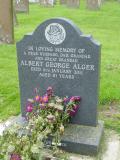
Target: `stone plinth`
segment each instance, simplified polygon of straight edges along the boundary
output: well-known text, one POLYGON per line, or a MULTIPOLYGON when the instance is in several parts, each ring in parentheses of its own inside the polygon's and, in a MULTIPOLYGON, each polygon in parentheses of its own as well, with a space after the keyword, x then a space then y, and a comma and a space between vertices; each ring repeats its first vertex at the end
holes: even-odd
MULTIPOLYGON (((103 134, 104 123, 101 121, 99 121, 98 125, 96 127, 86 126, 81 125, 69 124, 67 128, 65 128, 65 132, 63 136, 61 138, 61 143, 57 146, 64 150, 68 152, 81 154, 88 155, 96 155, 98 153, 102 136, 103 134)), ((27 122, 20 114, 19 116, 13 119, 10 123, 10 124, 5 127, 4 130, 7 129, 13 125, 17 123, 18 124, 22 126, 26 125, 27 123, 27 122)), ((52 137, 50 137, 45 141, 45 145, 48 146, 49 146, 53 145, 52 141, 52 137)), ((22 130, 18 132, 21 134, 30 134, 25 131, 26 130, 22 130)))
POLYGON ((62 146, 61 148, 69 152, 82 154, 89 155, 93 155, 98 153, 99 148, 101 139, 103 132, 103 122, 101 121, 99 121, 98 125, 95 127, 88 126, 76 125, 70 124, 68 128, 65 129, 65 133, 63 137, 62 136, 61 146, 62 146))

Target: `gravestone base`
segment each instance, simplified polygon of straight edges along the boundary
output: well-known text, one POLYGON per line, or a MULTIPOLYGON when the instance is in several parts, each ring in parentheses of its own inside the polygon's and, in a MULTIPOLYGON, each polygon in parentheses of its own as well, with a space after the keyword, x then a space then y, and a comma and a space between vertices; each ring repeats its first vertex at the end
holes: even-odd
MULTIPOLYGON (((74 124, 69 124, 69 125, 66 129, 65 127, 65 132, 61 139, 61 143, 58 146, 59 148, 64 150, 68 152, 80 154, 87 155, 95 155, 98 153, 104 129, 104 125, 103 121, 99 121, 97 126, 96 127, 86 126, 74 124)), ((22 125, 20 126, 25 126, 27 125, 27 121, 20 115, 19 115, 11 121, 11 123, 7 126, 6 126, 4 130, 5 130, 11 127, 12 125, 17 124, 22 125)), ((52 142, 52 137, 49 137, 45 142, 45 146, 49 146, 53 145, 52 142)), ((23 134, 30 134, 25 131, 26 130, 22 130, 18 133, 23 134)))
POLYGON ((88 155, 94 155, 98 153, 99 148, 101 140, 103 133, 104 123, 101 121, 99 121, 97 126, 96 127, 86 126, 78 125, 74 124, 70 124, 68 128, 65 129, 65 132, 62 138, 61 143, 61 148, 66 151, 69 152, 81 154, 88 155))

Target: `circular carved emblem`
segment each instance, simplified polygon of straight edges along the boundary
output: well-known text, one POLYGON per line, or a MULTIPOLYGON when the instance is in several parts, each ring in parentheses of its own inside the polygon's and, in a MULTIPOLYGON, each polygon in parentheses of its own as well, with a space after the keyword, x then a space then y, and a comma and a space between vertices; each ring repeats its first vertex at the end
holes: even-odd
POLYGON ((48 25, 45 30, 45 36, 48 42, 50 42, 52 44, 56 45, 60 44, 64 41, 66 36, 66 32, 62 25, 61 25, 57 23, 52 23, 48 25))

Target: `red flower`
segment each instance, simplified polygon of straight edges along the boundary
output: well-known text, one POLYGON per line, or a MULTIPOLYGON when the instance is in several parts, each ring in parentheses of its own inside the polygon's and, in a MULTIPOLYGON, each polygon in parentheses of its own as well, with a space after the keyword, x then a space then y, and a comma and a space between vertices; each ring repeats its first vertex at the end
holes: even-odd
POLYGON ((50 85, 47 89, 47 94, 48 96, 52 96, 53 94, 53 89, 50 85))
POLYGON ((77 105, 73 107, 72 110, 68 110, 68 112, 71 117, 75 116, 79 108, 79 105, 77 105))
POLYGON ((75 97, 74 96, 70 98, 71 103, 72 102, 75 101, 75 97))
POLYGON ((79 96, 75 96, 75 101, 80 101, 81 99, 81 97, 79 96))
POLYGON ((68 103, 70 99, 65 97, 63 100, 64 103, 68 103))
POLYGON ((74 96, 70 98, 70 100, 71 102, 76 101, 80 101, 81 99, 81 97, 79 96, 74 96))
POLYGON ((38 95, 36 95, 34 99, 35 99, 36 102, 41 102, 42 101, 42 97, 41 97, 38 95))
POLYGON ((22 160, 20 156, 21 155, 15 154, 11 154, 10 160, 22 160))
POLYGON ((47 108, 46 107, 46 106, 43 102, 41 105, 40 103, 40 108, 43 109, 47 108))
POLYGON ((48 99, 49 101, 48 96, 49 95, 44 95, 42 99, 43 104, 44 103, 48 103, 48 99))
POLYGON ((33 107, 32 104, 28 103, 30 104, 27 104, 26 108, 26 112, 32 112, 33 111, 33 107))

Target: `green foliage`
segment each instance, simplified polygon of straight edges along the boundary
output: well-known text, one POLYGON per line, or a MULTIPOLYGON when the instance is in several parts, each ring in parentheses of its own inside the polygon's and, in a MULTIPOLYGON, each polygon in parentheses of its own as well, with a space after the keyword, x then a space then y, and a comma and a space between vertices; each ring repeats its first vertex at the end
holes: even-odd
MULTIPOLYGON (((42 97, 37 93, 39 92, 35 92, 36 96, 32 99, 28 99, 28 100, 26 107, 26 111, 27 111, 25 119, 28 120, 23 123, 26 125, 16 124, 7 129, 4 133, 0 138, 0 158, 4 159, 13 160, 42 160, 47 155, 44 155, 44 144, 48 138, 49 137, 47 136, 52 137, 52 141, 51 148, 53 148, 53 155, 59 157, 57 158, 61 157, 61 155, 58 148, 57 148, 61 141, 61 135, 63 135, 64 131, 64 127, 68 124, 70 117, 74 115, 71 113, 77 113, 76 107, 79 107, 80 97, 76 96, 70 98, 66 98, 62 99, 57 96, 53 95, 53 91, 51 87, 48 87, 46 94, 42 97)), ((68 160, 64 157, 62 157, 63 160, 68 160)))

